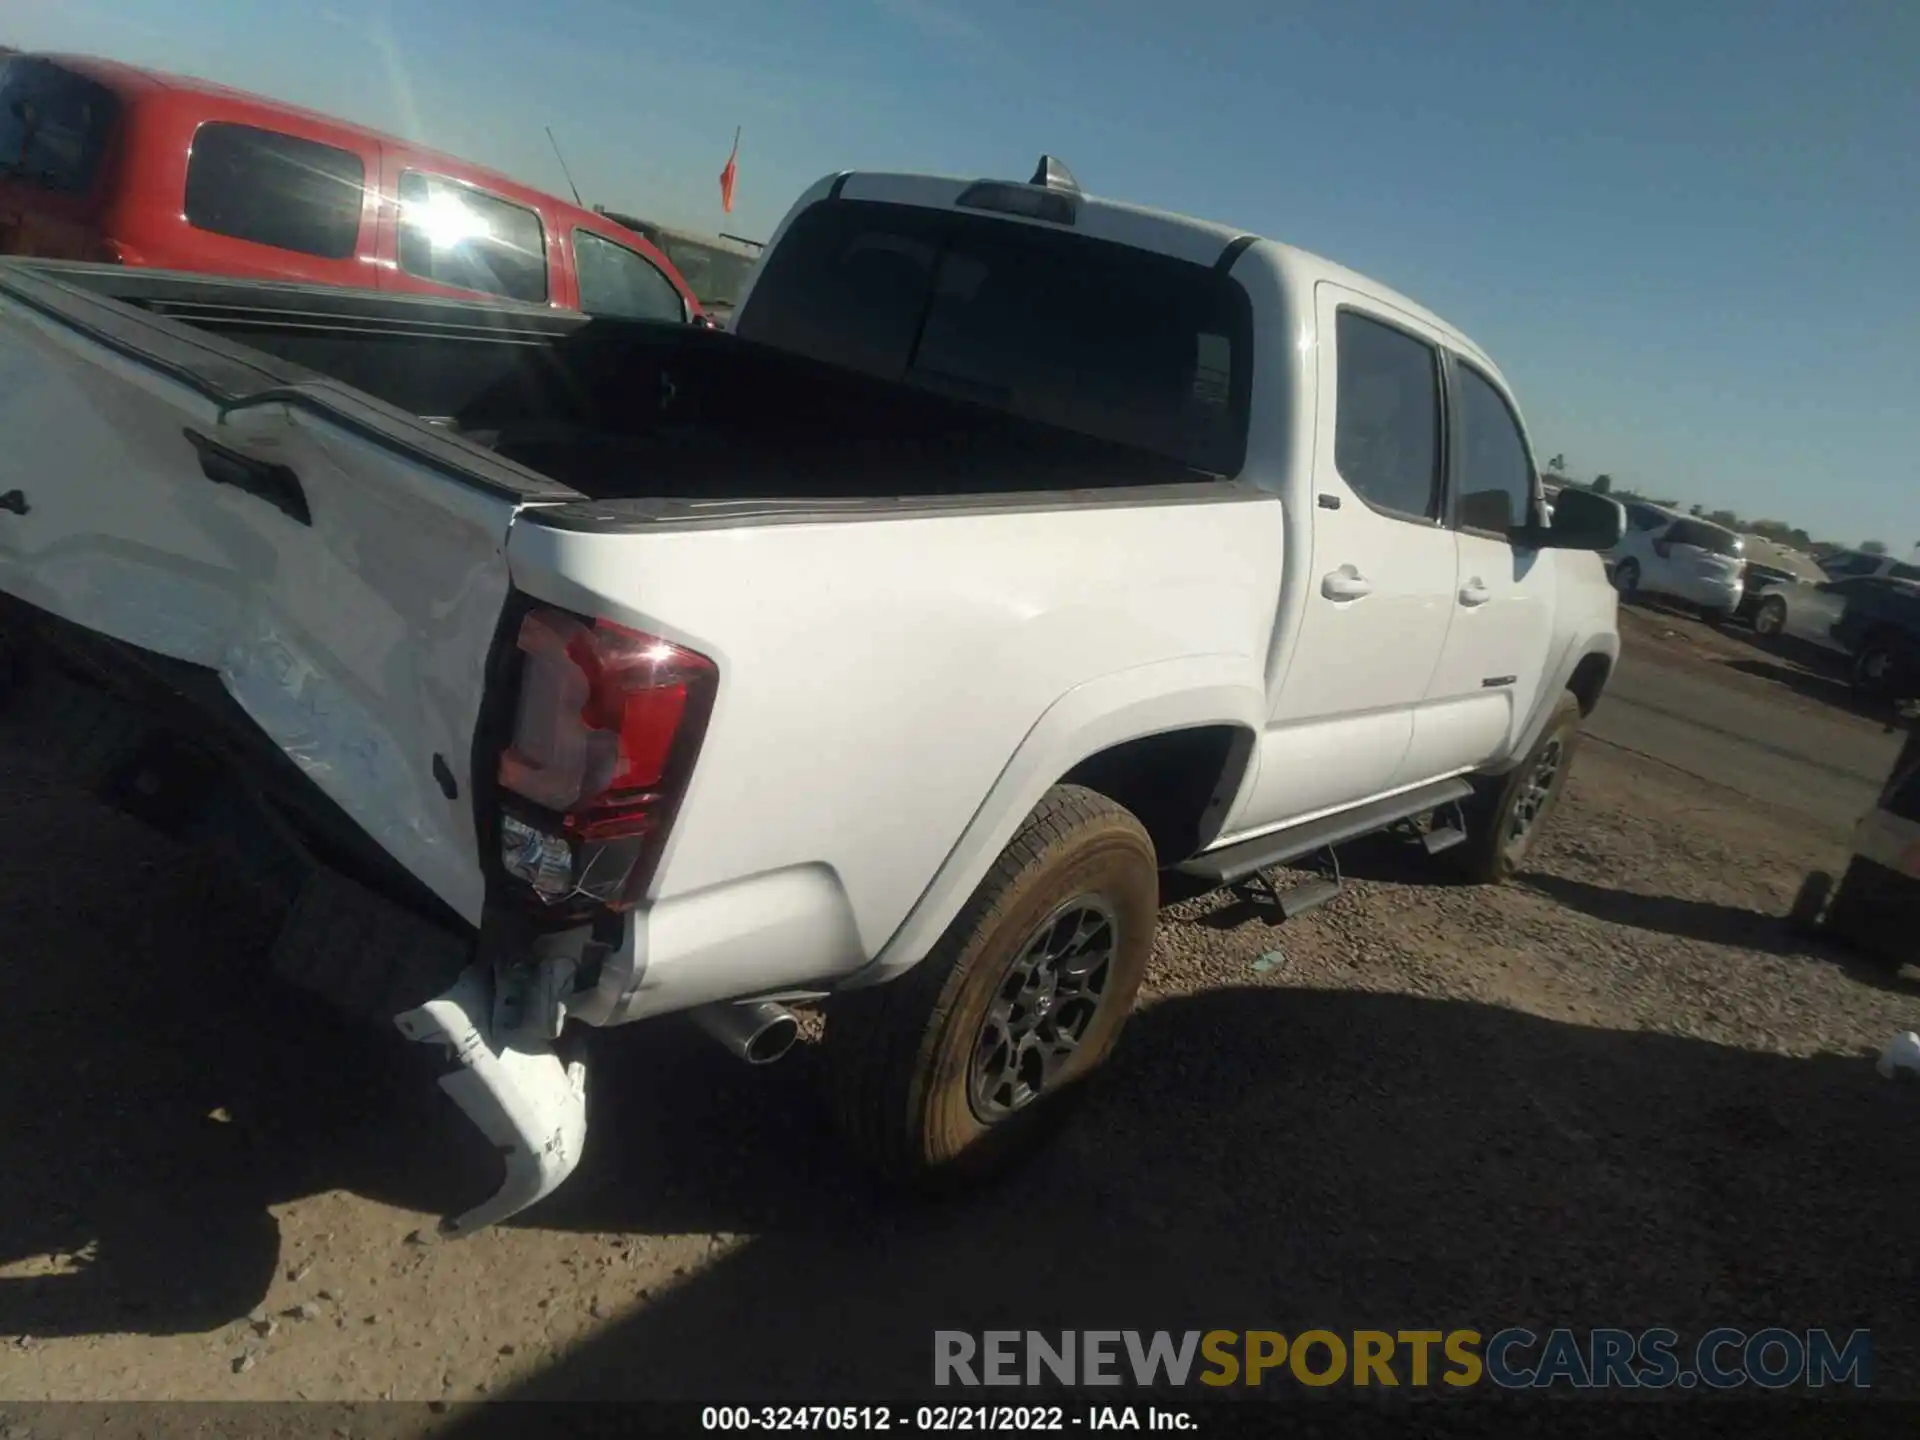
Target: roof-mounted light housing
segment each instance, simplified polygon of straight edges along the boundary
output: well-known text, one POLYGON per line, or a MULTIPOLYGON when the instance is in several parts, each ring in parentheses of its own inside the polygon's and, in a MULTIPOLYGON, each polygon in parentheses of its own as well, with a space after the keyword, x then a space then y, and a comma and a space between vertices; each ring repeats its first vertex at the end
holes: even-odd
POLYGON ((1075 225, 1083 193, 1068 168, 1052 155, 1042 155, 1031 180, 1026 185, 1002 181, 979 181, 963 192, 956 203, 961 206, 1010 214, 1061 225, 1075 225))

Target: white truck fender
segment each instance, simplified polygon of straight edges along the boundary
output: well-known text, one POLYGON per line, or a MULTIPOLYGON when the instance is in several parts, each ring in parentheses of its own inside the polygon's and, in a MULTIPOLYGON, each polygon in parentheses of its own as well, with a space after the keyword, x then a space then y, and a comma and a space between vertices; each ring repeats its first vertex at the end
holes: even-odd
POLYGON ((1592 657, 1598 656, 1606 659, 1609 675, 1617 668, 1620 650, 1618 631, 1583 631, 1575 633, 1556 657, 1548 672, 1549 683, 1540 686, 1533 710, 1512 752, 1500 765, 1489 767, 1485 774, 1505 774, 1521 763, 1534 748, 1546 726, 1560 697, 1568 690, 1580 665, 1592 657))
POLYGON ((1049 788, 1081 761, 1117 744, 1158 734, 1210 725, 1228 725, 1247 731, 1246 773, 1231 779, 1214 819, 1223 818, 1250 778, 1267 704, 1259 661, 1248 655, 1208 655, 1157 662, 1086 681, 1056 700, 1033 725, 921 897, 874 959, 839 983, 841 988, 857 988, 890 980, 923 959, 1049 788))

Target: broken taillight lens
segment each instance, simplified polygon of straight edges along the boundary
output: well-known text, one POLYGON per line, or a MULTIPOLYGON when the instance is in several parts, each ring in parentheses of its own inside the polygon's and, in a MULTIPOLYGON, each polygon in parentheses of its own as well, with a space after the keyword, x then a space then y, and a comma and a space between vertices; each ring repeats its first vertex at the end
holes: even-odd
POLYGON ((580 896, 619 911, 636 904, 652 876, 700 746, 717 684, 717 669, 709 658, 662 639, 603 620, 586 621, 558 611, 537 610, 524 617, 516 642, 523 658, 512 741, 499 757, 498 782, 503 791, 529 805, 501 816, 500 839, 502 865, 549 905, 580 896))

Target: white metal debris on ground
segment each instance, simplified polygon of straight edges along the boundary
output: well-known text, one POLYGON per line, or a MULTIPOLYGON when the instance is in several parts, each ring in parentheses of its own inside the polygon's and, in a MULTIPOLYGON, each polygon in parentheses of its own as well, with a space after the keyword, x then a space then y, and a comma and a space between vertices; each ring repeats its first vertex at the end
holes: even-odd
POLYGON ((1883 1052, 1877 1066, 1879 1073, 1887 1079, 1893 1079, 1899 1071, 1903 1070, 1920 1079, 1920 1033, 1909 1031, 1893 1037, 1883 1052))

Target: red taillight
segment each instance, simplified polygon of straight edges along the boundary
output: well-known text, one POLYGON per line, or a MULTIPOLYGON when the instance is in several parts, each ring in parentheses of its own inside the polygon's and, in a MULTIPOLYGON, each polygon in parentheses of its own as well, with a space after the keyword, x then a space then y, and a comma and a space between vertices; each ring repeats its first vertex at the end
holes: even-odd
POLYGON ((649 882, 702 738, 717 682, 717 669, 708 657, 647 634, 598 619, 590 624, 567 614, 541 609, 524 618, 516 643, 523 656, 516 722, 511 742, 499 758, 498 779, 502 789, 547 813, 504 816, 501 835, 503 864, 550 905, 579 895, 617 910, 631 908, 649 882))

